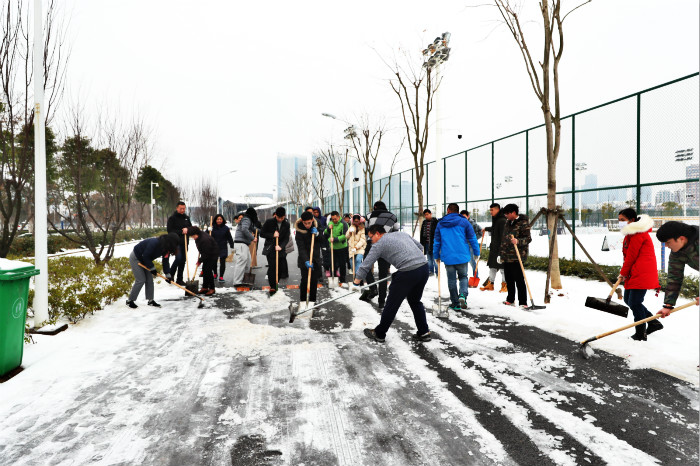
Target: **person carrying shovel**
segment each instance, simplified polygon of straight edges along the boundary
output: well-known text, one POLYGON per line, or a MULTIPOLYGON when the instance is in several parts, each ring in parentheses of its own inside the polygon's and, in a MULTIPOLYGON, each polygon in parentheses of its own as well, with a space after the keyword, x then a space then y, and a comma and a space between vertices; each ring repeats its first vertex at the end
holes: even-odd
MULTIPOLYGON (((308 307, 315 305, 318 281, 322 271, 321 243, 319 233, 317 227, 318 223, 313 214, 305 211, 295 223, 294 226, 296 233, 295 237, 298 253, 298 257, 297 264, 301 272, 301 282, 299 287, 300 293, 300 303, 305 303, 308 297, 308 307)), ((300 304, 299 312, 305 310, 301 308, 300 304)))
POLYGON ((353 220, 353 224, 346 233, 349 249, 353 274, 353 279, 363 260, 367 243, 366 238, 366 232, 362 217, 359 215, 354 215, 353 220))
POLYGON ((129 257, 129 261, 135 280, 134 284, 127 300, 126 305, 133 309, 138 307, 135 303, 142 287, 146 285, 146 296, 149 306, 158 307, 162 307, 154 299, 154 290, 153 277, 157 275, 157 271, 153 262, 154 259, 161 257, 163 266, 164 275, 168 283, 172 282, 172 277, 170 273, 170 266, 168 258, 178 254, 180 239, 176 233, 168 233, 155 238, 149 238, 139 242, 134 248, 129 257))
POLYGON ((333 211, 331 214, 331 219, 328 223, 324 234, 331 246, 332 262, 332 268, 337 268, 337 270, 332 270, 330 278, 335 277, 339 277, 340 286, 346 283, 346 258, 348 246, 346 236, 348 226, 345 222, 341 220, 339 212, 333 211))
POLYGON ((195 241, 199 254, 197 265, 201 264, 203 273, 203 282, 202 289, 198 290, 198 294, 203 294, 208 297, 215 293, 215 283, 214 278, 217 260, 219 256, 219 247, 217 241, 207 233, 202 231, 199 227, 194 226, 189 229, 191 237, 195 241))
POLYGON ((265 243, 262 252, 267 257, 268 269, 268 283, 270 287, 269 295, 272 296, 277 292, 278 286, 277 280, 279 276, 284 277, 288 276, 286 257, 286 253, 285 249, 290 238, 290 227, 289 222, 285 219, 286 215, 286 211, 284 207, 278 207, 275 211, 272 218, 267 219, 262 226, 259 236, 265 239, 265 243), (279 275, 276 271, 279 263, 279 275))
POLYGON ((508 204, 501 209, 506 218, 500 250, 500 256, 496 258, 498 262, 503 264, 507 290, 507 296, 503 304, 514 307, 515 295, 517 285, 518 301, 521 308, 527 309, 527 290, 523 271, 515 249, 516 244, 523 264, 527 259, 529 248, 529 244, 532 240, 530 230, 529 220, 527 216, 519 214, 519 207, 515 204, 508 204))

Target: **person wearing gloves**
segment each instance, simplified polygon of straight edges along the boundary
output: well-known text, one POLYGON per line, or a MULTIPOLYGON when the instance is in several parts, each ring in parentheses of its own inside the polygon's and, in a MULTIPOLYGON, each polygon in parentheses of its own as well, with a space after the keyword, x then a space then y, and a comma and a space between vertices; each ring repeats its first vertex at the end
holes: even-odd
MULTIPOLYGON (((386 334, 395 318, 399 308, 405 299, 408 303, 413 313, 417 329, 417 333, 413 335, 413 339, 419 341, 431 341, 431 335, 427 322, 425 310, 421 300, 424 288, 428 280, 428 264, 421 244, 409 235, 403 232, 387 233, 383 225, 376 224, 369 227, 368 236, 372 242, 372 246, 356 275, 354 284, 359 285, 367 276, 374 263, 381 258, 398 269, 393 275, 385 305, 382 311, 379 325, 373 329, 365 328, 364 335, 378 342, 385 342, 386 334)), ((352 290, 357 291, 358 287, 353 285, 352 290)))
MULTIPOLYGON (((697 271, 699 267, 699 256, 698 252, 699 246, 699 225, 688 225, 684 223, 675 221, 670 221, 660 226, 656 234, 657 239, 670 249, 667 282, 663 308, 656 313, 666 318, 674 307, 679 296, 684 277, 685 264, 697 271)), ((700 298, 695 297, 696 305, 700 304, 700 298)))
MULTIPOLYGON (((316 239, 321 242, 322 265, 326 272, 325 275, 330 278, 331 258, 330 260, 331 254, 329 244, 325 237, 322 235, 316 239)), ((313 207, 311 211, 317 223, 316 228, 322 233, 326 230, 327 224, 327 218, 323 214, 319 206, 313 207)), ((322 271, 318 272, 322 274, 322 271)))
MULTIPOLYGON (((643 303, 647 290, 659 288, 657 265, 653 242, 649 233, 652 231, 653 221, 648 215, 638 215, 634 209, 628 208, 619 212, 618 216, 620 231, 624 235, 623 244, 623 264, 618 279, 622 278, 624 287, 624 301, 632 310, 635 322, 652 316, 643 303)), ((631 338, 638 341, 646 341, 648 335, 664 327, 657 319, 645 324, 637 325, 631 338)))
MULTIPOLYGON (((367 218, 368 222, 368 228, 374 225, 378 225, 384 228, 385 232, 388 233, 399 231, 398 224, 398 220, 395 214, 387 210, 386 204, 382 201, 376 201, 374 204, 374 209, 367 218)), ((387 282, 381 282, 378 286, 374 285, 361 294, 359 299, 369 303, 376 296, 378 296, 378 307, 380 310, 384 308, 387 292, 387 282)), ((390 264, 381 257, 378 261, 378 280, 389 276, 390 264)), ((366 277, 369 284, 375 281, 373 272, 371 268, 366 277)), ((365 252, 365 258, 369 255, 373 245, 370 241, 367 245, 365 252)))
POLYGON ((153 260, 157 258, 162 258, 162 262, 164 274, 168 283, 172 282, 172 277, 170 271, 169 257, 177 255, 179 249, 180 239, 176 233, 168 233, 155 238, 149 238, 139 242, 134 248, 129 257, 129 261, 135 281, 126 303, 130 308, 134 309, 138 307, 135 303, 141 289, 145 283, 146 289, 146 297, 150 306, 161 307, 154 299, 154 289, 153 278, 157 273, 153 260), (149 270, 143 269, 139 264, 145 265, 149 270))
POLYGON ((346 232, 346 237, 348 241, 349 253, 351 260, 354 260, 354 270, 357 271, 363 260, 367 243, 366 238, 366 231, 363 220, 365 220, 359 215, 354 215, 352 220, 353 224, 346 232))
POLYGON ((503 266, 507 289, 507 297, 503 304, 514 306, 515 296, 517 285, 518 300, 521 308, 527 308, 527 293, 525 279, 515 248, 517 244, 521 262, 526 263, 529 251, 529 245, 532 240, 530 230, 529 220, 527 216, 519 214, 519 210, 517 204, 508 204, 501 209, 506 219, 500 249, 500 254, 497 259, 503 266))
MULTIPOLYGON (((228 245, 232 248, 234 247, 233 237, 225 219, 222 214, 217 214, 214 218, 214 224, 212 230, 211 235, 217 242, 219 249, 219 255, 218 259, 220 263, 219 269, 218 280, 220 283, 224 283, 224 278, 226 259, 228 255, 228 245)), ((216 265, 214 269, 216 272, 216 265)), ((217 278, 215 272, 215 279, 217 278)))
POLYGON ((275 211, 272 218, 266 220, 260 232, 260 237, 265 238, 265 242, 262 253, 266 256, 268 265, 268 283, 270 287, 269 295, 271 296, 277 292, 276 276, 279 275, 280 279, 288 277, 288 273, 286 255, 286 247, 290 237, 290 227, 289 222, 285 219, 286 215, 286 211, 284 207, 278 207, 275 211), (277 275, 276 266, 277 261, 279 261, 279 273, 277 275), (278 241, 279 245, 275 245, 278 241))
POLYGON ((330 221, 328 223, 324 235, 331 246, 331 250, 333 255, 333 265, 337 270, 332 270, 332 275, 339 277, 340 286, 346 283, 346 259, 348 246, 346 236, 348 226, 345 222, 341 220, 340 215, 337 211, 332 211, 330 221))
POLYGON ((186 204, 181 201, 176 204, 176 211, 167 219, 167 233, 173 233, 177 235, 179 239, 179 244, 178 253, 175 257, 175 259, 171 265, 172 273, 175 278, 178 285, 185 286, 183 275, 186 263, 185 252, 186 252, 185 243, 185 235, 188 235, 188 228, 192 226, 190 218, 186 213, 186 204))
POLYGON ((189 230, 198 250, 199 254, 197 265, 202 265, 203 276, 203 284, 198 293, 209 297, 215 293, 215 283, 214 278, 217 260, 219 256, 219 246, 214 238, 207 233, 202 231, 199 227, 193 226, 189 230))
POLYGON ((317 227, 318 223, 313 214, 309 212, 303 212, 294 225, 296 234, 295 241, 297 246, 298 256, 297 264, 301 272, 300 295, 300 303, 305 303, 307 298, 308 270, 312 269, 310 284, 309 297, 309 306, 313 306, 316 300, 316 296, 319 278, 321 274, 322 264, 320 239, 322 238, 317 227), (312 239, 312 235, 314 237, 313 246, 313 260, 310 262, 312 239))
POLYGON ((490 234, 489 253, 487 264, 489 268, 489 276, 480 290, 485 291, 493 291, 496 278, 498 271, 501 270, 502 279, 500 292, 508 292, 505 278, 505 274, 503 264, 497 262, 503 238, 503 230, 507 221, 498 203, 494 203, 490 205, 489 211, 492 216, 492 225, 484 229, 490 234))
POLYGON ((468 265, 472 258, 470 248, 476 255, 480 254, 479 244, 471 224, 469 220, 459 214, 459 206, 455 203, 450 203, 447 207, 447 215, 440 220, 435 231, 433 246, 433 256, 438 263, 442 261, 445 265, 449 292, 451 301, 450 310, 457 311, 467 308, 468 284, 468 265), (457 287, 457 278, 459 278, 459 291, 457 287))

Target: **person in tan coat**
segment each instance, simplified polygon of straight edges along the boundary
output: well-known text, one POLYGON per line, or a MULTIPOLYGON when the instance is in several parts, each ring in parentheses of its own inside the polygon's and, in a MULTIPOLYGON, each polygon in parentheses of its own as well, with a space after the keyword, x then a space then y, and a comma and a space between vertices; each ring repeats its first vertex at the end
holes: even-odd
POLYGON ((346 237, 348 241, 349 253, 351 260, 354 260, 354 270, 357 271, 361 264, 365 253, 365 249, 367 245, 366 232, 363 218, 359 215, 353 215, 352 226, 347 230, 346 237))

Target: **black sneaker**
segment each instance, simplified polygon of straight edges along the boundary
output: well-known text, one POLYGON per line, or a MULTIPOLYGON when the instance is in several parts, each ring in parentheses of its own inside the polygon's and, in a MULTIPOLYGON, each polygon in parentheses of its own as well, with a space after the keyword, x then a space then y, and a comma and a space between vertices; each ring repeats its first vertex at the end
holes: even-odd
POLYGON ((637 332, 630 337, 634 340, 639 341, 647 341, 647 336, 646 332, 641 332, 643 333, 637 332))
POLYGON ((412 339, 416 341, 426 342, 431 341, 432 337, 431 333, 429 330, 428 332, 421 335, 417 333, 412 335, 412 339))
POLYGON ((129 307, 133 309, 138 308, 134 301, 130 300, 126 300, 126 305, 129 307))
POLYGON ((368 290, 363 291, 359 298, 361 300, 365 302, 371 302, 372 299, 378 295, 378 292, 374 291, 370 289, 366 289, 368 290))
POLYGON ((162 306, 156 302, 157 301, 151 300, 147 302, 149 306, 158 307, 158 308, 162 306))
POLYGON ((656 331, 663 329, 664 327, 661 322, 660 323, 657 318, 657 320, 652 320, 647 323, 647 328, 646 332, 647 336, 651 334, 656 331))
POLYGON ((363 332, 365 336, 372 340, 382 343, 386 342, 385 341, 385 338, 381 338, 377 336, 374 329, 365 328, 363 332))
POLYGON ((385 306, 385 303, 384 302, 380 302, 379 304, 378 302, 378 308, 379 310, 383 310, 385 306))

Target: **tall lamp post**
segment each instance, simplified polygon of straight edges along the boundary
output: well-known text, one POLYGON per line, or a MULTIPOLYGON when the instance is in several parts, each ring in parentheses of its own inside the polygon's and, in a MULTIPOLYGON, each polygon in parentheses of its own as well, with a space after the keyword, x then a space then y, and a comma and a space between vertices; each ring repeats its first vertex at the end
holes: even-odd
MULTIPOLYGON (((422 66, 428 71, 435 70, 436 74, 436 82, 439 81, 439 66, 448 60, 451 50, 448 46, 451 35, 448 31, 439 36, 422 51, 424 58, 424 62, 422 66)), ((435 93, 435 129, 436 135, 435 174, 433 182, 437 192, 436 210, 440 216, 444 213, 444 170, 440 142, 439 119, 439 91, 435 93)))
MULTIPOLYGON (((579 172, 583 172, 587 170, 587 163, 583 162, 580 162, 575 164, 575 170, 579 172)), ((582 198, 582 194, 583 193, 579 192, 579 222, 582 226, 582 213, 583 207, 582 198)), ((581 184, 581 189, 583 189, 584 183, 582 179, 581 184)))
MULTIPOLYGON (((237 172, 237 170, 233 170, 226 173, 217 175, 217 181, 216 185, 217 191, 217 197, 216 201, 217 205, 217 214, 222 213, 220 210, 219 195, 219 179, 222 177, 232 173, 237 172)), ((223 203, 224 202, 220 203, 223 204, 223 203)))
MULTIPOLYGON (((684 171, 683 176, 686 180, 688 177, 687 169, 688 163, 686 163, 694 158, 694 152, 692 148, 688 149, 675 151, 675 161, 683 163, 684 171)), ((687 214, 687 208, 688 198, 687 187, 688 183, 684 183, 684 197, 682 201, 683 207, 683 216, 685 217, 687 214)))
POLYGON ((153 186, 159 187, 159 183, 151 181, 150 183, 151 199, 151 229, 155 228, 154 227, 154 211, 155 199, 153 193, 153 186))

